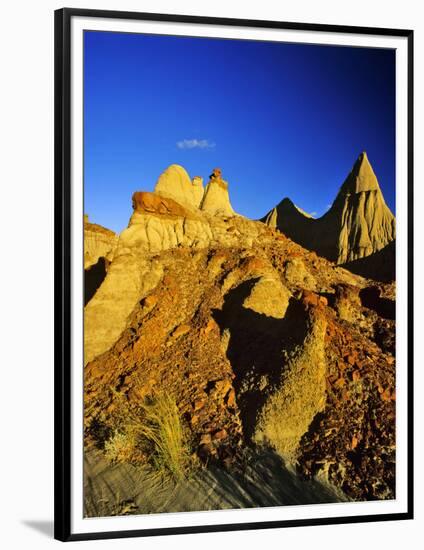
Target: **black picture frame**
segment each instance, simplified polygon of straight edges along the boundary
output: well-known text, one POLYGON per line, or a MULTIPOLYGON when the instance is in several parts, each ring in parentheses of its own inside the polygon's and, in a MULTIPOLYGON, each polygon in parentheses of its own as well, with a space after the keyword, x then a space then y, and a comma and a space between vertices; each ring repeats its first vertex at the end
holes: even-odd
POLYGON ((272 21, 133 12, 65 8, 54 12, 55 51, 54 67, 55 75, 55 226, 55 284, 54 288, 55 306, 55 449, 55 474, 54 537, 62 541, 69 541, 226 531, 382 521, 413 519, 413 288, 413 31, 409 30, 272 21), (86 533, 71 533, 71 353, 71 182, 71 19, 77 16, 114 19, 140 20, 179 23, 206 24, 251 27, 266 29, 284 29, 306 31, 318 31, 401 37, 406 38, 408 47, 408 80, 407 84, 408 118, 407 142, 408 186, 407 194, 408 208, 408 401, 407 409, 408 436, 408 499, 407 512, 401 513, 258 522, 251 523, 193 526, 86 533))

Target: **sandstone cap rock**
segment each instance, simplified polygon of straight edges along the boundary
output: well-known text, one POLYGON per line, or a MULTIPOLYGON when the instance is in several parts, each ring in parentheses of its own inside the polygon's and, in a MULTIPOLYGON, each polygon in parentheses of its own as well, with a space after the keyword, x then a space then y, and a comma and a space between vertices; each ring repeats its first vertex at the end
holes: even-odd
POLYGON ((215 168, 211 175, 210 180, 206 187, 204 197, 201 204, 201 209, 206 212, 212 215, 216 215, 233 216, 235 213, 230 202, 228 187, 228 182, 227 182, 221 178, 221 169, 215 168))

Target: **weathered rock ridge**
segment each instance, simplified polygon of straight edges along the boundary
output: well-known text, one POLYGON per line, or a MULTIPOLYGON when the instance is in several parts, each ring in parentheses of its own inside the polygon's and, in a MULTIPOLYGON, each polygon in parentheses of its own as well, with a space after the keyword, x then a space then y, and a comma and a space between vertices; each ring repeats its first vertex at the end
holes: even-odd
POLYGON ((318 220, 304 214, 290 199, 286 198, 262 219, 268 225, 278 229, 301 245, 338 264, 343 264, 367 257, 381 250, 395 239, 395 218, 386 204, 375 174, 364 151, 357 160, 342 186, 330 210, 318 220))
POLYGON ((204 192, 202 178, 196 177, 191 180, 185 169, 179 165, 173 164, 166 169, 160 176, 157 181, 154 192, 163 197, 172 199, 185 207, 197 209, 200 205, 202 201, 204 192))
POLYGON ((118 241, 118 235, 112 231, 100 225, 88 222, 88 215, 84 215, 84 306, 90 301, 105 278, 108 267, 113 258, 118 241))
POLYGON ((162 173, 157 182, 154 191, 155 195, 170 199, 190 210, 196 211, 199 209, 213 216, 233 216, 235 213, 231 205, 228 190, 228 182, 222 179, 222 174, 219 168, 215 168, 205 189, 203 187, 203 180, 200 176, 196 176, 191 180, 185 169, 181 166, 175 164, 170 166, 162 173))
POLYGON ((229 204, 228 191, 228 184, 220 178, 211 178, 203 201, 191 193, 194 187, 199 189, 192 183, 184 168, 172 164, 159 178, 154 193, 144 192, 135 192, 132 198, 134 211, 127 228, 121 234, 114 250, 114 260, 108 269, 107 276, 88 303, 85 310, 85 358, 86 362, 107 350, 115 342, 126 326, 129 315, 142 294, 147 292, 156 285, 163 273, 160 263, 154 257, 159 253, 176 247, 205 248, 212 246, 251 246, 253 242, 267 231, 264 225, 239 216, 233 216, 234 212, 229 204), (220 188, 219 192, 214 191, 215 187, 220 188))
POLYGON ((85 215, 84 220, 84 268, 88 269, 99 261, 99 258, 104 258, 110 262, 113 258, 113 254, 118 241, 118 235, 112 231, 100 225, 88 222, 88 215, 85 215))

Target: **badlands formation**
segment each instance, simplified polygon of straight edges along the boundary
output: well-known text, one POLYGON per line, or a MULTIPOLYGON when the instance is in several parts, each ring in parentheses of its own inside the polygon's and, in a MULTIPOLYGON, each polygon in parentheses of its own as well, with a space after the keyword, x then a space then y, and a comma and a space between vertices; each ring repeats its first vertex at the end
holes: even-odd
MULTIPOLYGON (((151 458, 137 439, 130 437, 130 419, 139 413, 141 404, 165 393, 174 399, 192 457, 198 468, 223 468, 242 481, 249 453, 264 453, 275 458, 279 473, 289 466, 297 478, 332 486, 346 499, 361 500, 386 499, 395 497, 395 419, 394 284, 372 281, 336 265, 378 254, 394 240, 394 219, 386 205, 371 166, 363 153, 346 180, 329 212, 319 220, 308 218, 291 203, 283 201, 262 221, 253 221, 235 213, 230 203, 228 185, 216 168, 204 190, 201 177, 190 178, 182 166, 172 165, 160 176, 153 193, 138 191, 132 197, 133 212, 127 228, 118 236, 98 230, 98 250, 86 247, 90 260, 108 258, 107 268, 85 307, 85 449, 115 449, 114 464, 152 465, 151 458)), ((93 243, 93 229, 86 224, 86 243, 93 243)), ((135 506, 134 513, 145 509, 135 506)))
POLYGON ((284 199, 264 217, 263 221, 270 226, 278 229, 299 244, 338 264, 343 264, 367 257, 382 250, 395 240, 395 218, 386 204, 375 174, 365 152, 362 152, 342 186, 329 211, 317 220, 304 213, 288 198, 284 199))
POLYGON ((118 235, 100 225, 89 222, 88 215, 84 215, 84 269, 87 270, 94 265, 97 264, 100 258, 104 259, 109 263, 113 258, 114 251, 118 242, 118 235))

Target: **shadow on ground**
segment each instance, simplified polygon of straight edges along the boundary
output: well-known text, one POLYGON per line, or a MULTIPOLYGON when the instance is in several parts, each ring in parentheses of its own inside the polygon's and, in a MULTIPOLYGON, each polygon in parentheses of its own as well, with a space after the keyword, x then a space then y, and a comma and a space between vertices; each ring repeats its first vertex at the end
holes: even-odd
POLYGON ((181 512, 264 507, 342 502, 348 500, 335 487, 313 480, 303 480, 285 466, 281 458, 269 448, 258 451, 248 451, 238 472, 226 470, 215 466, 198 470, 189 478, 177 484, 159 477, 149 467, 126 464, 111 465, 103 458, 100 451, 93 450, 85 454, 84 463, 84 513, 86 517, 91 517, 174 512, 181 512))
POLYGON ((22 524, 52 539, 54 535, 54 525, 53 521, 49 520, 23 520, 22 524))
POLYGON ((395 319, 396 305, 395 301, 387 298, 381 297, 381 290, 376 286, 372 286, 361 289, 359 294, 361 301, 362 305, 367 308, 374 310, 377 314, 385 319, 393 320, 395 319))

